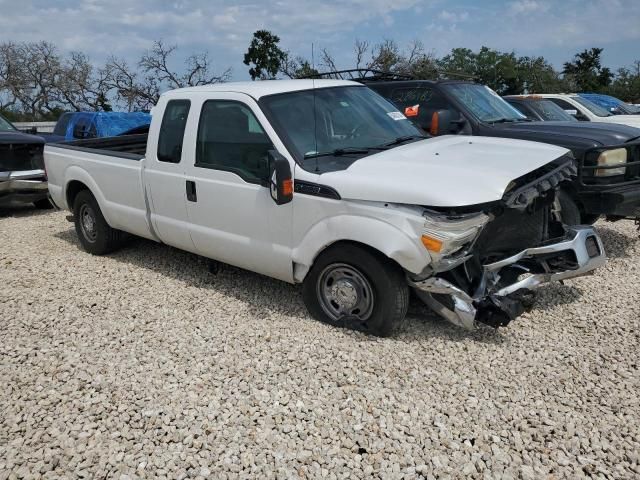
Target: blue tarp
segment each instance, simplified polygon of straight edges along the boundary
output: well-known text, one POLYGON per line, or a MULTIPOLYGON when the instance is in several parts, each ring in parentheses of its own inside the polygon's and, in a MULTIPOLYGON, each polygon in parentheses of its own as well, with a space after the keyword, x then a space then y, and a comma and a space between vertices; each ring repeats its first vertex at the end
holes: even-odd
POLYGON ((115 136, 137 127, 150 124, 151 120, 151 114, 142 112, 74 112, 67 126, 65 137, 66 140, 74 140, 73 132, 76 125, 82 125, 91 133, 89 138, 115 136))

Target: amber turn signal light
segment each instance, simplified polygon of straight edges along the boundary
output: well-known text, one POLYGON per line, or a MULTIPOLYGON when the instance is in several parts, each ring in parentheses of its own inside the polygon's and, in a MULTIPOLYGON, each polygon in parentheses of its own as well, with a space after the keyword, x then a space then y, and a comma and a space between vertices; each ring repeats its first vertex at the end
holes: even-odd
POLYGON ((437 253, 441 251, 443 245, 442 241, 426 235, 422 235, 421 240, 426 249, 432 252, 437 253))

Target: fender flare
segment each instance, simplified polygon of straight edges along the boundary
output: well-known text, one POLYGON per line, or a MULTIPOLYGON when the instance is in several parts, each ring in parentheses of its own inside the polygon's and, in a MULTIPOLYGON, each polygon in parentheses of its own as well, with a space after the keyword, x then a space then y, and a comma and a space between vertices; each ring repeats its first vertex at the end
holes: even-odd
POLYGON ((340 215, 334 217, 326 218, 319 222, 309 229, 292 252, 292 259, 294 263, 294 278, 296 282, 302 282, 318 255, 328 247, 333 244, 340 241, 352 241, 366 245, 380 252, 397 263, 404 269, 412 273, 419 274, 431 263, 431 258, 428 252, 417 239, 413 239, 406 233, 397 227, 386 222, 369 217, 350 215, 340 215))
MULTIPOLYGON (((105 208, 107 201, 98 185, 89 174, 87 171, 76 165, 72 165, 66 170, 64 178, 65 178, 63 196, 66 204, 67 200, 67 193, 69 184, 74 181, 78 181, 86 185, 89 190, 96 200, 99 206, 103 216, 108 224, 112 225, 111 219, 109 217, 109 212, 107 208, 105 208)), ((67 205, 69 210, 73 210, 73 205, 67 205)))

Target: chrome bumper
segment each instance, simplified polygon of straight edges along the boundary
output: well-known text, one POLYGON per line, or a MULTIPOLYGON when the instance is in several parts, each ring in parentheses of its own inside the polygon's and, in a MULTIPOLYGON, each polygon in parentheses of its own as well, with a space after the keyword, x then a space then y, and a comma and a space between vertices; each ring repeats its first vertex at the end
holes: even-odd
POLYGON ((521 292, 528 291, 546 283, 582 276, 605 264, 606 258, 603 244, 593 228, 585 226, 567 227, 566 237, 555 243, 524 250, 515 255, 493 263, 484 265, 480 286, 472 296, 443 278, 432 277, 419 281, 410 281, 410 285, 415 288, 421 299, 432 309, 451 323, 469 330, 474 329, 483 317, 483 309, 490 308, 503 312, 508 318, 505 324, 514 317, 513 303, 519 301, 509 297, 521 292), (535 261, 545 268, 545 273, 537 273, 531 274, 509 285, 498 288, 501 269, 510 266, 515 266, 524 259, 530 262, 535 261), (549 268, 547 261, 552 255, 572 251, 576 259, 575 268, 563 270, 549 268), (436 299, 433 294, 447 294, 451 300, 451 306, 445 305, 436 299))
POLYGON ((0 172, 0 193, 27 192, 37 192, 39 191, 46 192, 48 188, 44 170, 30 170, 26 171, 0 172))

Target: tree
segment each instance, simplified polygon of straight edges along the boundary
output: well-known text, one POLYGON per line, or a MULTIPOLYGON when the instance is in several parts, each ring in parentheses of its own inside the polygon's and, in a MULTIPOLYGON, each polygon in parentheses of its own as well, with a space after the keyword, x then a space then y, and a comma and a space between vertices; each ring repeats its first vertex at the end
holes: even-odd
POLYGON ((530 57, 524 56, 517 59, 517 67, 522 83, 523 91, 517 93, 557 93, 569 90, 565 82, 551 64, 542 57, 530 57))
POLYGON ((601 66, 600 56, 603 50, 602 48, 591 48, 575 55, 573 62, 565 62, 563 72, 569 79, 578 91, 598 91, 610 85, 613 75, 609 68, 601 66))
POLYGON ((108 75, 106 69, 96 69, 87 56, 80 52, 71 52, 70 57, 63 62, 60 75, 55 89, 60 103, 76 111, 90 110, 99 111, 111 111, 112 108, 107 98, 111 88, 108 81, 108 75))
POLYGON ((252 80, 261 79, 261 80, 274 79, 278 73, 282 70, 283 65, 287 60, 288 55, 279 46, 280 38, 269 31, 265 30, 258 30, 253 34, 253 38, 244 57, 244 64, 252 67, 248 70, 252 80))
POLYGON ((176 45, 170 46, 166 46, 162 40, 157 40, 149 51, 143 55, 138 65, 144 73, 153 75, 158 82, 170 88, 181 88, 185 87, 219 83, 228 81, 231 75, 231 69, 227 68, 223 73, 219 75, 214 73, 211 69, 211 61, 207 52, 191 55, 184 61, 185 69, 183 73, 177 73, 168 66, 170 57, 177 49, 176 45))

